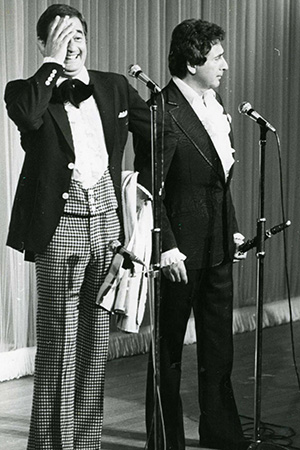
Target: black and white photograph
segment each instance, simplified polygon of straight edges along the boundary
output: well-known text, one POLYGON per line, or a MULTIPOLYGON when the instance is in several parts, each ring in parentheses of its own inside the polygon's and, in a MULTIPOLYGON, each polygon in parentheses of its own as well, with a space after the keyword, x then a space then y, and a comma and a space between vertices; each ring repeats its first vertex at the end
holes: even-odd
POLYGON ((300 150, 300 0, 0 0, 0 145, 0 450, 300 450, 300 150))

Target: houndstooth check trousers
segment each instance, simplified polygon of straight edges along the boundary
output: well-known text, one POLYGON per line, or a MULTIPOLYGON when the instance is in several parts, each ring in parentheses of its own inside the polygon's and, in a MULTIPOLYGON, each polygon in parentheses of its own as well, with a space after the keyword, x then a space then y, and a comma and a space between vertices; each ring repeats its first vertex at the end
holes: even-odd
POLYGON ((103 417, 104 382, 109 338, 109 313, 95 304, 97 294, 107 272, 113 255, 108 249, 108 243, 114 239, 120 239, 121 229, 116 211, 117 203, 108 170, 93 189, 83 189, 79 183, 72 181, 64 213, 53 237, 45 252, 36 256, 36 269, 38 293, 37 326, 37 350, 35 366, 33 404, 28 445, 28 450, 97 450, 101 448, 101 436, 103 417))

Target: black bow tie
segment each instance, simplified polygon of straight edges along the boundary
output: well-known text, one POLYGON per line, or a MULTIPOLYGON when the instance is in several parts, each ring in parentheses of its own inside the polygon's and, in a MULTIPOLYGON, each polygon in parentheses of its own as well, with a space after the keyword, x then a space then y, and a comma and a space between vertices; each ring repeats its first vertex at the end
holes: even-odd
POLYGON ((78 108, 80 103, 90 97, 93 93, 94 88, 92 84, 87 85, 79 80, 77 79, 67 79, 58 87, 53 88, 53 93, 51 101, 55 103, 63 103, 66 101, 68 101, 78 108))

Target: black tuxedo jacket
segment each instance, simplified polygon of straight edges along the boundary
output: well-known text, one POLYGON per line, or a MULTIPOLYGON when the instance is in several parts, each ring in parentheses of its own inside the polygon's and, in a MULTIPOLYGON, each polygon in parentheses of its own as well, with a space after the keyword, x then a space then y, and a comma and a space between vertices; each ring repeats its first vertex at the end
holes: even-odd
MULTIPOLYGON (((221 161, 213 144, 207 132, 190 105, 172 80, 163 90, 165 112, 164 155, 164 177, 165 181, 164 192, 162 229, 162 250, 165 251, 176 247, 187 256, 186 265, 188 269, 194 269, 212 266, 219 264, 226 258, 232 259, 235 249, 233 241, 233 235, 238 229, 229 186, 232 173, 226 182, 221 161)), ((142 150, 148 147, 138 137, 135 142, 137 154, 134 167, 140 172, 140 181, 149 187, 149 160, 146 152, 142 150)), ((157 98, 159 113, 161 112, 161 104, 158 96, 157 98)), ((162 115, 158 114, 159 122, 162 115)), ((221 104, 221 99, 217 97, 221 104)))
MULTIPOLYGON (((51 102, 53 89, 59 76, 63 75, 62 66, 54 63, 44 63, 32 77, 26 80, 15 80, 8 83, 5 93, 5 99, 9 116, 16 124, 21 134, 21 144, 25 152, 25 158, 16 192, 9 229, 7 244, 20 251, 24 251, 28 259, 32 259, 33 254, 42 252, 50 241, 62 215, 69 188, 75 156, 71 131, 66 112, 62 104, 51 102)), ((90 83, 94 85, 94 97, 100 112, 109 159, 109 167, 121 215, 121 166, 123 153, 129 130, 138 135, 150 136, 149 126, 150 120, 149 108, 130 85, 124 76, 112 73, 89 71, 90 83)))

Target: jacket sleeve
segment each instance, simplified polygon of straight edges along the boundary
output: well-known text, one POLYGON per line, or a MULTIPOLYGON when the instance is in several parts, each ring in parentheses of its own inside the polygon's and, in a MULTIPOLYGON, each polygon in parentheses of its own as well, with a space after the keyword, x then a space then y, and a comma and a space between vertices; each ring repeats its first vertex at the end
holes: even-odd
POLYGON ((52 95, 53 88, 56 84, 57 79, 62 75, 63 71, 62 66, 56 63, 44 63, 33 76, 26 80, 15 80, 8 83, 6 87, 4 98, 9 116, 14 122, 22 133, 32 130, 36 130, 40 128, 43 122, 42 116, 47 108, 52 95))
POLYGON ((150 143, 151 137, 151 114, 150 109, 147 103, 142 99, 138 93, 127 81, 128 87, 129 116, 129 131, 137 136, 141 136, 145 142, 150 143))
MULTIPOLYGON (((152 193, 152 179, 151 146, 151 140, 147 139, 142 135, 134 134, 134 144, 135 156, 134 167, 139 173, 138 181, 152 193)), ((158 113, 158 132, 158 153, 162 148, 163 152, 163 159, 164 163, 163 170, 163 177, 165 182, 176 149, 177 141, 175 135, 172 131, 172 125, 167 114, 164 115, 166 120, 164 126, 164 138, 162 141, 162 119, 161 108, 159 104, 158 113)), ((176 239, 172 230, 171 226, 164 203, 164 192, 163 190, 162 199, 162 219, 161 223, 162 249, 163 252, 177 247, 176 239)))

